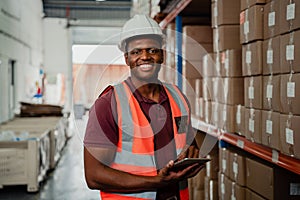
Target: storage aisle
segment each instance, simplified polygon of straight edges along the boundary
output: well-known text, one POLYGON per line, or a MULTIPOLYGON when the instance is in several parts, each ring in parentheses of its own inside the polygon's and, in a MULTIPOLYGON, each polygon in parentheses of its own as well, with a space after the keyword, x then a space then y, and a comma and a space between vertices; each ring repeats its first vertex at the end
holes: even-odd
POLYGON ((84 200, 100 200, 99 192, 88 189, 84 178, 83 155, 82 136, 84 135, 85 125, 85 120, 76 120, 77 129, 74 133, 73 137, 69 139, 63 151, 62 156, 58 164, 55 169, 50 173, 46 179, 41 185, 40 191, 37 193, 27 193, 27 186, 6 186, 0 190, 0 199, 7 200, 84 200))

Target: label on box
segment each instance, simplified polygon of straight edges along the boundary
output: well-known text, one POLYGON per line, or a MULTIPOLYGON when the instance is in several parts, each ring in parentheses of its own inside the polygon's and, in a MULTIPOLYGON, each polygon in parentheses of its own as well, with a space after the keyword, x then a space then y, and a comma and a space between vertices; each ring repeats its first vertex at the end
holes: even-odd
POLYGON ((224 196, 225 192, 225 184, 223 183, 221 183, 221 194, 223 194, 224 196))
POLYGON ((222 169, 224 173, 226 170, 226 165, 227 167, 226 163, 226 159, 222 159, 222 169))
POLYGON ((238 174, 238 163, 237 162, 233 162, 233 170, 234 174, 238 174))
POLYGON ((294 60, 294 45, 287 45, 286 48, 286 59, 287 61, 294 60))
POLYGON ((290 20, 295 19, 295 3, 287 5, 286 12, 287 12, 286 15, 286 20, 290 20))
POLYGON ((273 11, 274 12, 270 12, 268 15, 268 26, 270 27, 275 25, 275 12, 273 11))
POLYGON ((299 196, 300 194, 300 183, 290 183, 290 195, 293 196, 299 196))
POLYGON ((250 50, 247 50, 246 53, 246 64, 251 64, 251 54, 252 54, 250 50))
POLYGON ((287 85, 287 97, 291 97, 291 98, 295 97, 295 82, 288 82, 287 85))
POLYGON ((254 133, 254 127, 255 123, 253 119, 249 119, 249 128, 248 126, 249 130, 250 131, 253 133, 254 133))
POLYGON ((226 122, 227 118, 227 113, 225 108, 223 111, 223 121, 226 122))
POLYGON ((227 57, 225 60, 224 68, 228 70, 229 68, 229 59, 227 57))
POLYGON ((215 3, 214 10, 214 17, 218 17, 218 12, 217 5, 215 3))
POLYGON ((254 87, 253 86, 249 86, 248 89, 248 95, 249 99, 254 99, 254 87))
POLYGON ((247 21, 249 20, 245 21, 244 26, 244 33, 245 35, 249 33, 249 21, 247 21))
POLYGON ((240 108, 236 113, 236 122, 237 124, 241 124, 241 113, 240 108))
POLYGON ((238 139, 237 142, 237 146, 242 149, 244 149, 244 141, 238 139))
POLYGON ((244 24, 245 20, 245 11, 242 11, 240 14, 240 25, 244 24))
POLYGON ((273 50, 267 50, 267 64, 273 64, 273 50))
POLYGON ((266 98, 271 99, 272 97, 273 85, 269 84, 267 85, 266 98))
POLYGON ((271 134, 272 134, 272 129, 273 125, 272 127, 273 123, 271 120, 266 120, 266 133, 271 134))
POLYGON ((293 130, 292 130, 288 128, 286 128, 286 143, 293 145, 294 145, 294 136, 293 138, 294 133, 293 135, 293 130))
POLYGON ((277 151, 273 149, 272 152, 272 162, 277 163, 278 163, 279 158, 279 154, 278 151, 277 151))

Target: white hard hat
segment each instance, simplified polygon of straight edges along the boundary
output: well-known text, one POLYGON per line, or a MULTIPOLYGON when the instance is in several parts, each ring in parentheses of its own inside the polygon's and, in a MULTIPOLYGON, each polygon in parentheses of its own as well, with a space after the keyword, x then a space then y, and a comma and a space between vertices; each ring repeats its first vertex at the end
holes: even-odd
POLYGON ((133 37, 137 36, 148 35, 155 35, 161 37, 163 40, 164 36, 160 27, 157 22, 153 20, 153 19, 146 15, 138 14, 125 23, 122 29, 120 37, 120 41, 118 45, 119 49, 124 52, 127 50, 125 48, 126 44, 126 40, 133 37))

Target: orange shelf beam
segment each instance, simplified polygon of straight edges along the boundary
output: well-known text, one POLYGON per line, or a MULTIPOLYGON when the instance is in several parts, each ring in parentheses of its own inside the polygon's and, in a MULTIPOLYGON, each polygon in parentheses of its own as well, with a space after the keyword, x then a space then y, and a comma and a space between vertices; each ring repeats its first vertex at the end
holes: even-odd
POLYGON ((250 141, 245 138, 231 133, 227 133, 222 131, 211 125, 204 122, 193 117, 192 118, 192 126, 197 129, 218 138, 220 140, 221 140, 225 141, 246 151, 263 159, 267 161, 275 164, 288 170, 292 172, 300 175, 300 160, 283 154, 277 151, 270 148, 250 141))
POLYGON ((184 0, 180 1, 172 11, 158 24, 163 28, 167 28, 166 27, 182 10, 193 0, 184 0))

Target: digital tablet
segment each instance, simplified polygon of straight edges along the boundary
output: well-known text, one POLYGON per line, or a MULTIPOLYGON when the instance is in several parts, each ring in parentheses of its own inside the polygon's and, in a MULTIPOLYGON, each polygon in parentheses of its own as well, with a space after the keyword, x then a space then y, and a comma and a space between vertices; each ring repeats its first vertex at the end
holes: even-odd
POLYGON ((183 169, 187 168, 187 167, 197 163, 201 165, 203 165, 207 162, 211 160, 212 159, 204 158, 184 158, 184 159, 174 163, 174 165, 172 169, 175 171, 183 170, 183 169))

